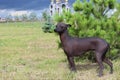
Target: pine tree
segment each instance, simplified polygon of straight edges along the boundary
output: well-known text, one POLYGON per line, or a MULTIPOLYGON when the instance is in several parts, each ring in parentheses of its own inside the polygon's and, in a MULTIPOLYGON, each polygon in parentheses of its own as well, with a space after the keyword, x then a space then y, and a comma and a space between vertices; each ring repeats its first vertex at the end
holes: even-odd
MULTIPOLYGON (((116 0, 81 0, 77 0, 73 3, 74 13, 72 13, 69 11, 64 11, 63 14, 56 16, 58 17, 58 21, 56 20, 58 23, 60 18, 64 20, 60 20, 63 21, 67 23, 69 23, 73 26, 69 29, 69 33, 73 36, 82 37, 99 37, 105 39, 109 43, 111 48, 110 52, 107 56, 112 59, 114 59, 120 56, 120 25, 120 21, 118 20, 120 15, 120 3, 117 3, 116 0), (115 13, 113 14, 110 13, 110 11, 115 11, 115 13)), ((92 54, 89 54, 84 57, 87 57, 91 59, 93 59, 92 54)))

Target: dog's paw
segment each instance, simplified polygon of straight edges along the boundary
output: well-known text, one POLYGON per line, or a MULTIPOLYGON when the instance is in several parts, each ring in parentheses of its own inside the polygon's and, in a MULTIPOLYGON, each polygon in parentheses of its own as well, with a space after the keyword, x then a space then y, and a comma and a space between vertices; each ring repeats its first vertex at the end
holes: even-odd
POLYGON ((101 77, 103 76, 103 74, 99 74, 96 76, 101 77))
POLYGON ((71 68, 71 71, 76 73, 78 71, 74 68, 71 68))
POLYGON ((113 74, 113 71, 110 71, 109 74, 113 74))

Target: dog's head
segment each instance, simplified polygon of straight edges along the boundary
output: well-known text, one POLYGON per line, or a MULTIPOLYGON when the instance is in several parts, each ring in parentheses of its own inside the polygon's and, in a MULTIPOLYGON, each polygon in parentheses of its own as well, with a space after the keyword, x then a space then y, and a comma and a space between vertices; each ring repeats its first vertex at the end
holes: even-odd
POLYGON ((71 26, 70 24, 66 24, 61 22, 57 24, 55 29, 53 30, 58 33, 62 33, 67 30, 68 27, 72 27, 71 26))

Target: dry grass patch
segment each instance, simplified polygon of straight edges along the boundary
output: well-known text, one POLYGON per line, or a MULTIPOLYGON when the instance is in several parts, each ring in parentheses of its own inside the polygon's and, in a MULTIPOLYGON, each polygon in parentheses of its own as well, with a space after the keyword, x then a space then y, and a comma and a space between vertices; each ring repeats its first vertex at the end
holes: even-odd
POLYGON ((92 63, 88 61, 76 62, 77 72, 78 73, 74 73, 69 70, 68 65, 65 54, 64 54, 63 50, 59 49, 58 49, 56 40, 59 40, 59 37, 54 34, 44 33, 42 31, 40 27, 41 24, 38 22, 34 22, 36 23, 12 23, 0 24, 0 80, 119 80, 120 78, 120 60, 117 60, 113 61, 114 65, 114 72, 111 76, 109 73, 109 67, 106 67, 105 71, 104 69, 104 76, 100 78, 96 76, 98 75, 97 74, 96 69, 98 68, 97 64, 92 63))

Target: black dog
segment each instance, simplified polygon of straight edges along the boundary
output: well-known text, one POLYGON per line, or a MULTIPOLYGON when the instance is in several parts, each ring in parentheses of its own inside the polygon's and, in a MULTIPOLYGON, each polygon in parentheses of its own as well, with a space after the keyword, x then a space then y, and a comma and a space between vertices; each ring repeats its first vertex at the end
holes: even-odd
POLYGON ((72 37, 68 34, 67 29, 67 27, 70 27, 71 25, 60 22, 61 23, 59 23, 56 25, 56 29, 53 30, 59 34, 63 49, 67 57, 70 67, 70 68, 72 71, 76 71, 74 60, 74 56, 79 56, 90 50, 95 52, 95 56, 97 61, 99 65, 99 75, 97 76, 102 76, 103 74, 104 65, 103 65, 102 61, 103 61, 109 65, 111 69, 110 72, 112 75, 113 71, 113 65, 108 59, 105 55, 109 48, 109 44, 104 40, 99 38, 92 37, 88 38, 82 38, 72 37))

